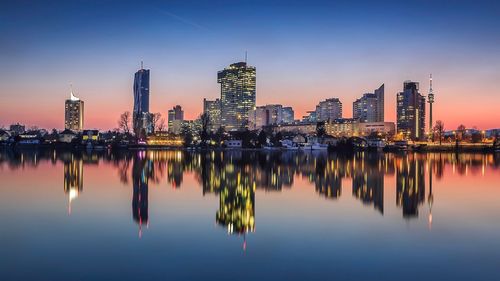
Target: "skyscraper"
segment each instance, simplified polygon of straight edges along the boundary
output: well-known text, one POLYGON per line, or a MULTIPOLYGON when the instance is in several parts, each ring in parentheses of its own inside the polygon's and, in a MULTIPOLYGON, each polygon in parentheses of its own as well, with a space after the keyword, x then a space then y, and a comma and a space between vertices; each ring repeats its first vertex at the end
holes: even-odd
POLYGON ((210 131, 214 131, 218 130, 221 125, 221 104, 220 99, 213 100, 213 101, 205 99, 204 98, 203 105, 203 113, 207 114, 209 118, 209 129, 210 131))
POLYGON ((374 93, 366 93, 360 98, 353 102, 353 118, 359 120, 359 122, 384 122, 384 83, 379 88, 374 91, 374 93))
POLYGON ((65 129, 73 130, 74 131, 79 131, 83 130, 84 106, 84 102, 78 98, 74 94, 72 89, 70 93, 70 99, 65 100, 65 129))
POLYGON ((149 90, 150 74, 150 70, 144 69, 141 61, 141 63, 141 69, 135 73, 133 91, 134 89, 134 97, 133 120, 133 126, 134 132, 136 136, 143 137, 148 133, 152 131, 151 124, 149 109, 149 90))
POLYGON ((320 102, 316 107, 316 119, 318 122, 323 121, 332 121, 336 119, 342 118, 342 104, 338 98, 331 98, 320 102))
POLYGON ((247 126, 249 112, 255 108, 256 102, 256 67, 248 66, 246 62, 238 62, 231 65, 223 70, 218 72, 218 81, 221 85, 221 126, 224 126, 228 130, 238 130, 247 126))
POLYGON ((423 140, 425 136, 425 97, 419 93, 419 82, 405 81, 403 91, 397 94, 397 133, 406 139, 417 140, 423 140))
POLYGON ((181 105, 177 105, 172 108, 172 109, 168 111, 168 131, 172 133, 179 134, 181 131, 184 120, 184 110, 183 112, 181 105))

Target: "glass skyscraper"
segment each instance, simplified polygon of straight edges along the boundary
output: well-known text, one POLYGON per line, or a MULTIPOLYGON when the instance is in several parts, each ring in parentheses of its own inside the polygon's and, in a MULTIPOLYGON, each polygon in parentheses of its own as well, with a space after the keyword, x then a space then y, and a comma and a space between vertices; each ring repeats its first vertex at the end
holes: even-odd
POLYGON ((405 81, 403 92, 397 93, 397 133, 405 139, 416 140, 423 140, 425 137, 425 97, 419 93, 419 82, 405 81))
POLYGON ((133 125, 135 134, 142 137, 151 130, 150 126, 149 101, 149 92, 150 70, 146 70, 141 67, 141 69, 135 73, 133 91, 134 89, 134 97, 133 120, 133 125))
POLYGON ((246 62, 233 63, 227 68, 218 72, 218 81, 221 85, 221 126, 225 127, 226 130, 239 130, 247 127, 249 112, 255 108, 256 102, 256 67, 248 66, 246 62))

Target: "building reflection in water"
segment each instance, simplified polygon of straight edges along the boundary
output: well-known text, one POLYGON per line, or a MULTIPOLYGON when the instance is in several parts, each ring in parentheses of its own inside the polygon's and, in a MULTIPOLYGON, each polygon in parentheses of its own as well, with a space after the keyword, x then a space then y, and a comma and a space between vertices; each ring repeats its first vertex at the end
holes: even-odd
POLYGON ((352 179, 352 196, 366 205, 370 205, 381 214, 384 214, 384 181, 386 176, 396 175, 396 207, 402 209, 402 214, 405 219, 418 217, 419 209, 427 200, 429 228, 432 227, 434 198, 433 187, 433 177, 439 180, 444 177, 446 169, 457 176, 465 176, 469 174, 484 176, 487 167, 496 172, 500 169, 500 158, 498 154, 410 153, 399 154, 385 153, 368 153, 360 152, 351 154, 286 152, 278 153, 232 151, 212 151, 203 153, 183 151, 99 152, 87 153, 58 152, 54 150, 0 150, 0 166, 13 170, 34 167, 45 161, 55 165, 59 160, 64 164, 64 191, 69 199, 68 213, 71 213, 71 204, 83 190, 83 165, 98 165, 102 162, 111 163, 118 171, 120 181, 128 186, 132 182, 133 193, 132 200, 132 218, 139 226, 139 235, 142 235, 142 227, 149 224, 148 203, 148 190, 151 183, 160 183, 164 177, 171 186, 178 188, 182 185, 184 173, 191 173, 201 186, 203 195, 213 194, 219 197, 219 207, 215 214, 217 224, 225 227, 229 233, 242 235, 255 230, 255 193, 259 190, 266 192, 279 192, 286 188, 291 189, 296 177, 301 177, 309 181, 316 192, 325 198, 332 199, 342 196, 342 179, 352 179), (427 194, 425 189, 427 184, 429 190, 427 194))
POLYGON ((142 237, 142 227, 144 223, 147 227, 149 225, 148 212, 148 182, 153 173, 153 165, 152 161, 146 158, 145 151, 139 151, 134 157, 132 167, 132 181, 133 185, 132 208, 132 213, 133 219, 139 226, 139 237, 142 237))
POLYGON ((398 159, 396 173, 396 205, 402 207, 403 211, 403 218, 411 218, 418 217, 418 206, 423 203, 425 199, 425 176, 424 161, 419 158, 417 154, 408 154, 403 157, 398 159))
POLYGON ((74 154, 66 154, 62 157, 64 164, 64 191, 68 197, 68 214, 71 215, 71 206, 72 202, 76 199, 83 190, 83 162, 82 158, 74 154))

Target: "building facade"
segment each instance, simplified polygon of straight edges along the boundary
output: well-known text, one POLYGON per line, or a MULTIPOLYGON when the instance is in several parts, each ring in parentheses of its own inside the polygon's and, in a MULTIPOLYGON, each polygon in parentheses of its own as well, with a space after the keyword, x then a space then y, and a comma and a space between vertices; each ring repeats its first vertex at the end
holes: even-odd
POLYGON ((283 107, 282 110, 282 123, 289 124, 293 123, 294 121, 294 111, 292 107, 283 107))
POLYGON ((79 131, 83 130, 84 110, 84 102, 75 96, 71 90, 70 99, 65 100, 65 128, 74 131, 79 131))
POLYGON ((181 132, 184 121, 184 110, 183 112, 181 105, 177 105, 172 108, 172 109, 168 111, 168 131, 171 133, 180 134, 181 132))
POLYGON ((204 99, 203 104, 203 113, 208 115, 209 119, 209 129, 210 131, 214 131, 218 130, 221 126, 221 104, 220 99, 212 100, 210 100, 204 99))
POLYGON ((404 84, 403 91, 397 94, 397 133, 399 137, 411 140, 425 140, 425 97, 419 93, 419 82, 405 81, 404 84))
POLYGON ((317 122, 333 120, 337 119, 342 118, 342 104, 338 98, 331 98, 320 102, 316 107, 316 120, 317 122))
POLYGON ((384 122, 384 84, 377 89, 372 93, 366 93, 360 98, 353 102, 353 118, 358 120, 361 122, 384 122))
POLYGON ((151 123, 151 117, 149 111, 149 98, 150 90, 149 86, 150 78, 150 70, 144 69, 142 68, 135 73, 133 89, 134 95, 133 122, 133 129, 136 136, 143 137, 148 133, 152 132, 151 123))
POLYGON ((252 110, 249 114, 249 128, 254 129, 260 129, 265 126, 274 125, 283 123, 283 106, 278 104, 269 104, 271 105, 259 106, 252 110))
POLYGON ((256 67, 248 66, 246 62, 233 63, 227 68, 218 72, 217 80, 221 85, 221 124, 227 131, 239 130, 248 126, 247 124, 250 111, 254 109, 256 104, 256 67))

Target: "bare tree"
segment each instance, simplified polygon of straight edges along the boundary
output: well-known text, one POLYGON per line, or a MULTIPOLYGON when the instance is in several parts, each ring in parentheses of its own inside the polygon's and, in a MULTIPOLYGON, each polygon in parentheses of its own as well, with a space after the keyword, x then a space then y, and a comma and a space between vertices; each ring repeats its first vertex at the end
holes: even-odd
POLYGON ((118 126, 124 133, 129 134, 130 130, 131 114, 129 111, 125 111, 125 112, 121 114, 118 122, 118 126))
POLYGON ((434 133, 439 139, 439 143, 441 146, 444 133, 444 122, 440 120, 437 120, 433 129, 434 133))
POLYGON ((165 125, 166 122, 164 118, 161 118, 159 121, 157 129, 159 131, 164 131, 166 126, 165 125))
POLYGON ((150 115, 151 120, 151 124, 153 129, 153 131, 155 131, 159 130, 158 125, 159 127, 159 122, 161 118, 161 113, 154 113, 150 115))

